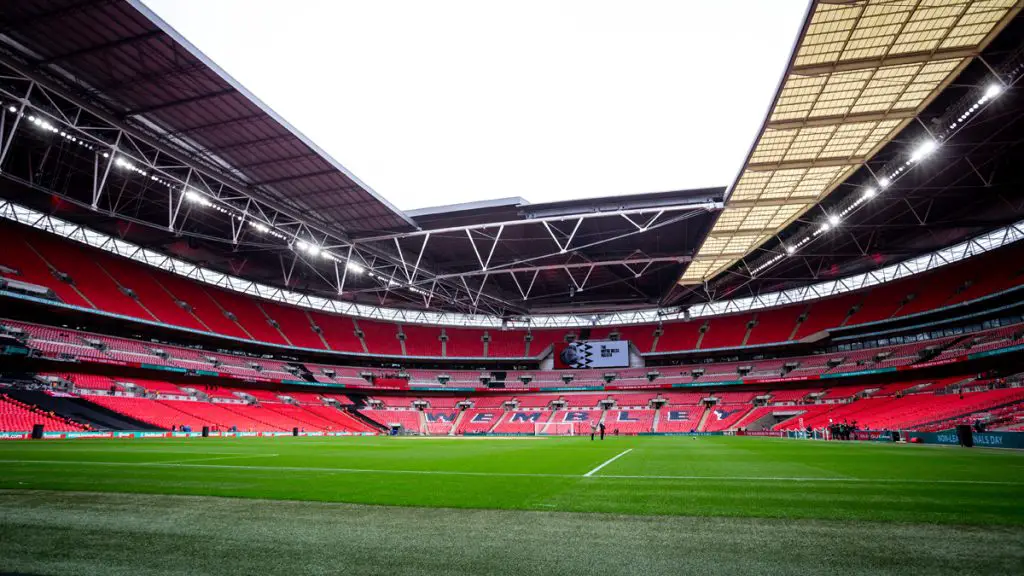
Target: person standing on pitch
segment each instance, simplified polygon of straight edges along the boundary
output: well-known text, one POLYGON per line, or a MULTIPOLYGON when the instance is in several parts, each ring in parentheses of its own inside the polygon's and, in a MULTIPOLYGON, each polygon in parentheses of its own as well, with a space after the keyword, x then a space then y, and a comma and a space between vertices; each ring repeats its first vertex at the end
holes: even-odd
POLYGON ((605 438, 605 425, 602 421, 600 424, 599 422, 600 435, 600 439, 603 441, 605 438))
POLYGON ((591 436, 591 440, 594 441, 595 439, 595 434, 597 430, 597 425, 594 421, 590 421, 591 436))

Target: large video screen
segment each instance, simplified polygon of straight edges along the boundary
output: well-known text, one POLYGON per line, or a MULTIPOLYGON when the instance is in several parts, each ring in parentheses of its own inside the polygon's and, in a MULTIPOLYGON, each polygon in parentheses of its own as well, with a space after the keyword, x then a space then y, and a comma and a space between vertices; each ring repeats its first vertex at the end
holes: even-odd
POLYGON ((620 340, 616 341, 606 340, 589 340, 574 342, 556 347, 555 366, 561 369, 618 368, 629 366, 629 346, 628 341, 620 340))

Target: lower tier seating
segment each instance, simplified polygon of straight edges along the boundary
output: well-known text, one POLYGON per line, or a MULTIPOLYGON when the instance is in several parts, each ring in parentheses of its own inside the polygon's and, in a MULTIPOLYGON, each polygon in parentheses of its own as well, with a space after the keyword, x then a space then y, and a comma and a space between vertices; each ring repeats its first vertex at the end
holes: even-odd
POLYGON ((35 406, 21 402, 4 394, 0 394, 0 431, 9 432, 30 432, 36 424, 42 424, 46 431, 61 432, 87 430, 84 426, 43 410, 35 406))

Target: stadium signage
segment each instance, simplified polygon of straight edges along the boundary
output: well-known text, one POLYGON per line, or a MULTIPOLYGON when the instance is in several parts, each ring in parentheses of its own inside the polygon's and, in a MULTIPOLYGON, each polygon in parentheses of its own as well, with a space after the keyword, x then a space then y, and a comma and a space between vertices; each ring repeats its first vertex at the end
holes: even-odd
POLYGON ((565 414, 563 421, 566 422, 585 422, 589 421, 591 417, 590 413, 581 411, 570 411, 565 414))
MULTIPOLYGON (((184 368, 169 366, 167 366, 156 364, 143 363, 138 365, 142 368, 159 370, 168 372, 181 373, 186 373, 189 371, 184 368)), ((118 364, 125 365, 129 365, 126 363, 122 362, 118 364)), ((195 371, 198 373, 199 371, 195 371)))
POLYGON ((970 354, 967 358, 972 359, 982 358, 991 356, 1004 354, 1021 350, 1024 350, 1024 345, 1016 345, 1008 347, 970 354))
POLYGON ((44 432, 43 439, 70 439, 93 438, 113 438, 114 436, 112 432, 44 432))
MULTIPOLYGON (((107 358, 104 358, 92 356, 88 356, 87 359, 91 362, 99 363, 103 364, 123 366, 130 366, 134 363, 107 358)), ((140 364, 140 366, 145 367, 153 367, 149 365, 140 364)))
POLYGON ((439 422, 448 423, 454 422, 455 418, 455 413, 449 413, 425 412, 426 419, 430 423, 435 423, 439 422))
MULTIPOLYGON (((1006 448, 1024 448, 1024 432, 986 432, 973 434, 974 446, 1006 448)), ((959 445, 959 438, 954 429, 936 433, 908 432, 910 438, 917 439, 923 443, 953 445, 959 445)))
POLYGON ((527 423, 525 422, 535 423, 539 422, 543 414, 542 412, 514 412, 509 420, 511 423, 520 422, 527 423))
POLYGON ((629 366, 629 341, 617 340, 586 340, 561 345, 556 348, 555 365, 556 369, 624 368, 629 366))
POLYGON ((604 389, 609 390, 618 390, 641 389, 668 389, 672 388, 672 384, 653 384, 649 383, 647 384, 641 383, 639 384, 618 384, 605 386, 604 389))
POLYGON ((673 411, 668 411, 666 414, 666 420, 674 422, 687 421, 689 420, 689 411, 675 410, 673 411))

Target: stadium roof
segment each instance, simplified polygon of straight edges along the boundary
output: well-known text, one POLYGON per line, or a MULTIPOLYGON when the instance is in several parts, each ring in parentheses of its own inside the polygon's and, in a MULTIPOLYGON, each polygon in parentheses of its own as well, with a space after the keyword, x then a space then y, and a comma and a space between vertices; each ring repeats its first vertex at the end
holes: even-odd
POLYGON ((904 128, 1017 14, 1021 7, 1015 0, 918 2, 920 1, 818 3, 805 29, 771 112, 741 174, 729 191, 726 206, 704 243, 681 278, 680 284, 696 284, 713 278, 765 242, 817 204, 904 128))
POLYGON ((219 273, 341 305, 364 307, 370 315, 424 311, 515 321, 544 314, 590 316, 648 309, 671 316, 699 304, 714 314, 718 301, 810 286, 825 279, 858 274, 958 243, 1024 219, 1019 157, 1024 139, 1024 106, 1012 90, 1021 73, 1022 20, 1008 1, 817 3, 761 135, 734 187, 535 204, 514 198, 403 213, 392 209, 184 42, 155 23, 142 6, 131 2, 53 0, 42 2, 8 2, 0 35, 0 158, 1 194, 13 203, 219 273), (927 136, 941 139, 942 169, 908 169, 906 151, 927 136), (865 205, 864 183, 896 173, 886 192, 865 205), (843 216, 842 233, 820 234, 820 211, 843 216), (1006 93, 995 100, 983 95, 994 77, 1006 93), (999 28, 1012 28, 987 47, 999 28))
POLYGON ((6 2, 2 16, 3 43, 19 51, 35 71, 60 77, 70 83, 90 104, 101 108, 126 126, 140 130, 243 187, 248 193, 279 205, 282 209, 345 235, 367 230, 397 230, 411 228, 410 220, 291 126, 164 24, 140 2, 51 0, 44 2, 6 2))

